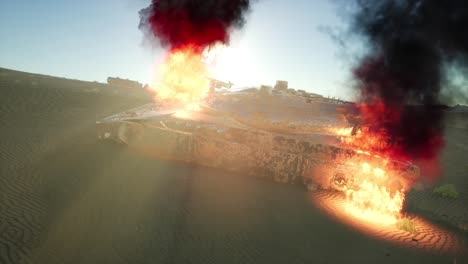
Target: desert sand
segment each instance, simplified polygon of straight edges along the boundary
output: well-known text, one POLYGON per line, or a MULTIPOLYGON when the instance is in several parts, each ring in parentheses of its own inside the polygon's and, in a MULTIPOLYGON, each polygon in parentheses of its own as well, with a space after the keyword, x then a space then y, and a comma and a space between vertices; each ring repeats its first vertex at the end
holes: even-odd
MULTIPOLYGON (((142 90, 121 89, 98 83, 64 79, 0 69, 0 263, 336 263, 454 263, 455 256, 403 247, 371 238, 352 228, 330 218, 311 203, 306 191, 297 186, 288 186, 232 174, 217 170, 152 159, 118 145, 97 141, 94 121, 107 116, 148 102, 152 99, 142 90)), ((433 198, 430 191, 410 193, 411 207, 422 214, 446 215, 461 221, 468 212, 468 161, 468 130, 454 126, 447 129, 447 148, 442 158, 446 170, 442 181, 456 184, 461 196, 456 202, 433 198)), ((457 256, 457 263, 468 263, 464 256, 457 256)), ((463 240, 468 236, 454 228, 463 240)))

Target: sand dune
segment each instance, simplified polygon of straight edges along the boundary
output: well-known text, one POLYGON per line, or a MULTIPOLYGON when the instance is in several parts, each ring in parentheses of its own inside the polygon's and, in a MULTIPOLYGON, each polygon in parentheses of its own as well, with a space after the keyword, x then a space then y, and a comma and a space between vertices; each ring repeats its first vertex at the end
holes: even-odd
POLYGON ((116 145, 97 142, 94 129, 95 120, 150 101, 149 96, 142 91, 132 91, 95 83, 70 80, 0 69, 0 263, 417 263, 452 263, 453 256, 440 255, 398 247, 372 238, 330 219, 310 203, 302 189, 229 174, 216 170, 154 160, 116 145))

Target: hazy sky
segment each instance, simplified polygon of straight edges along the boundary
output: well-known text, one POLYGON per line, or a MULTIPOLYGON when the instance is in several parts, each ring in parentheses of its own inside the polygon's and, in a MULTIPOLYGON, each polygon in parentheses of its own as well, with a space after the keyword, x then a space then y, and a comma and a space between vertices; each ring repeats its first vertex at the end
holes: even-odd
MULTIPOLYGON (((109 75, 138 80, 143 83, 151 82, 158 62, 161 58, 162 49, 145 45, 143 35, 138 29, 139 18, 138 13, 140 9, 149 5, 150 0, 40 0, 0 0, 0 67, 77 79, 104 82, 109 75)), ((339 46, 326 34, 318 29, 323 26, 333 27, 343 23, 336 14, 335 7, 326 0, 261 0, 254 4, 246 25, 242 31, 235 34, 229 51, 220 63, 220 67, 216 77, 242 85, 274 84, 277 79, 288 80, 291 87, 330 96, 347 97, 352 93, 346 85, 346 77, 349 71, 344 59, 340 58, 339 46)))

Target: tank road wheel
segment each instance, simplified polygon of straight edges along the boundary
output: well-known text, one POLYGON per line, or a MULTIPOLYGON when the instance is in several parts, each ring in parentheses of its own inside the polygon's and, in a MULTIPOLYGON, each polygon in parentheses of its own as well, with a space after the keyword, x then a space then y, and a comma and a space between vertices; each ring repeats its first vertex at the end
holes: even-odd
POLYGON ((143 132, 143 127, 141 124, 135 123, 126 122, 121 124, 120 124, 117 131, 117 135, 118 139, 120 142, 128 145, 138 140, 142 136, 143 132))
POLYGON ((311 179, 305 179, 304 183, 308 191, 312 192, 317 191, 322 188, 321 187, 320 184, 317 183, 311 179))
POLYGON ((348 183, 349 185, 348 179, 344 173, 340 172, 336 172, 332 178, 331 181, 331 185, 334 186, 335 189, 342 191, 346 190, 348 187, 348 183))
POLYGON ((309 182, 307 185, 307 190, 312 192, 317 191, 320 189, 320 185, 316 183, 312 182, 309 182))

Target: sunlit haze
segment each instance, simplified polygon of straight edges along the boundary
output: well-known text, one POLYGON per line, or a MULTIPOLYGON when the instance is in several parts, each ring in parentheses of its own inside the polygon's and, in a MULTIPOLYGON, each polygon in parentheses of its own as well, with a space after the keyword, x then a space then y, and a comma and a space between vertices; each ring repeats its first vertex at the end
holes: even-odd
MULTIPOLYGON (((115 76, 137 80, 143 83, 151 83, 155 74, 155 69, 164 51, 159 47, 152 47, 145 41, 142 33, 138 28, 139 19, 138 11, 148 5, 150 1, 111 0, 93 1, 89 0, 79 1, 53 1, 49 0, 29 2, 10 0, 2 0, 0 4, 0 33, 2 37, 0 44, 0 67, 75 79, 104 82, 108 76, 115 76)), ((349 68, 344 59, 338 57, 340 47, 325 33, 319 28, 338 26, 342 23, 330 1, 322 0, 302 0, 298 1, 264 0, 255 3, 243 30, 233 34, 230 47, 219 57, 217 66, 214 70, 215 77, 225 81, 232 81, 236 87, 246 86, 273 85, 276 80, 287 80, 292 88, 305 90, 323 95, 349 99, 352 91, 345 85, 349 68)))

